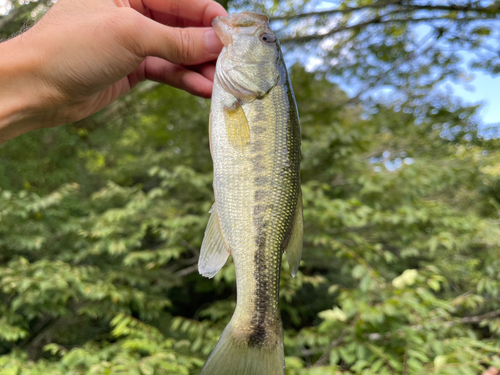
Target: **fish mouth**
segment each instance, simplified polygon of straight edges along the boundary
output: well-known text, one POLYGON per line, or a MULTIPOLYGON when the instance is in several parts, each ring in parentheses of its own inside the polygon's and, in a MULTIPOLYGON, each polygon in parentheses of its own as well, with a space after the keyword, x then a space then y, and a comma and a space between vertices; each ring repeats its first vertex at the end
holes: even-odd
POLYGON ((236 29, 246 28, 248 29, 247 33, 254 33, 256 29, 262 26, 269 28, 269 20, 267 16, 263 14, 252 12, 242 12, 240 13, 234 13, 229 17, 219 16, 213 19, 212 26, 222 43, 227 47, 232 43, 232 34, 236 32, 236 29))

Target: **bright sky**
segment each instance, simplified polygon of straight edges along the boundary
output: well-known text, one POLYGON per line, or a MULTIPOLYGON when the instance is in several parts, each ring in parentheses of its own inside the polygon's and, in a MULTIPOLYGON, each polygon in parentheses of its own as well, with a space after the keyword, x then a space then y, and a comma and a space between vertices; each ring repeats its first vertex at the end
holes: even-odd
POLYGON ((0 15, 7 15, 12 8, 12 4, 7 0, 0 0, 0 15))
POLYGON ((453 94, 464 99, 464 101, 471 104, 484 103, 480 112, 481 117, 485 124, 500 123, 500 77, 494 77, 478 72, 473 73, 474 78, 466 86, 446 82, 445 87, 450 89, 453 94))
MULTIPOLYGON (((448 89, 451 94, 463 99, 466 104, 482 104, 482 108, 479 112, 480 117, 484 125, 489 124, 500 124, 500 76, 493 77, 480 72, 471 72, 472 78, 468 83, 460 84, 449 82, 443 85, 443 88, 448 89)), ((322 10, 331 9, 338 5, 339 1, 331 0, 319 0, 319 3, 314 10, 322 10)), ((416 31, 423 36, 429 31, 428 27, 422 25, 416 27, 416 31)), ((321 63, 321 60, 312 58, 308 62, 308 67, 312 68, 319 63, 321 63)), ((490 4, 490 1, 486 1, 484 5, 490 4)), ((464 55, 465 59, 467 59, 467 54, 464 55)))

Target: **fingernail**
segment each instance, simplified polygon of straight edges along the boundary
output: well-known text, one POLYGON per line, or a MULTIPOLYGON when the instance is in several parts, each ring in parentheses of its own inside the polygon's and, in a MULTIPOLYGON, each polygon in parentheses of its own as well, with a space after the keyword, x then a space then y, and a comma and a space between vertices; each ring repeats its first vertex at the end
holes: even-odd
POLYGON ((219 54, 224 46, 216 34, 214 30, 209 30, 205 32, 205 42, 207 51, 212 54, 219 54))

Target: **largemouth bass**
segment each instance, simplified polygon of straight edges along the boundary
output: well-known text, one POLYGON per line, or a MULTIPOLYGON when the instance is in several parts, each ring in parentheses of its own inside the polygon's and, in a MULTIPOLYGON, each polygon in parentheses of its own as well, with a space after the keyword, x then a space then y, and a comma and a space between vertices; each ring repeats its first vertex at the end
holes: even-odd
POLYGON ((201 375, 279 375, 285 373, 283 331, 279 307, 279 288, 282 253, 286 252, 292 275, 296 275, 302 252, 303 219, 299 170, 300 166, 301 132, 295 99, 278 40, 269 25, 268 18, 261 14, 246 12, 215 18, 212 24, 224 47, 217 62, 210 116, 210 146, 214 168, 214 187, 215 201, 203 240, 198 267, 203 276, 212 277, 220 270, 231 253, 235 265, 237 288, 237 305, 233 316, 203 368, 201 375))

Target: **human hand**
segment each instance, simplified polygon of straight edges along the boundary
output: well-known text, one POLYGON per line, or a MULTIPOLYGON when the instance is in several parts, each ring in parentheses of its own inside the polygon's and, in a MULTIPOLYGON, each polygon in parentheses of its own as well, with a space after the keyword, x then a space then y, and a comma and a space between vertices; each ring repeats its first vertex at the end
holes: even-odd
MULTIPOLYGON (((54 126, 82 119, 100 110, 128 92, 141 81, 148 79, 171 85, 202 97, 211 97, 214 69, 214 63, 223 45, 210 27, 213 17, 227 14, 221 5, 210 0, 60 0, 47 14, 29 30, 19 36, 0 45, 0 56, 8 56, 0 70, 0 103, 10 104, 10 124, 17 123, 17 128, 2 137, 7 139, 38 127, 54 126), (23 105, 28 107, 21 112, 23 105)), ((2 111, 0 105, 0 132, 2 127, 2 111)), ((9 122, 4 120, 3 124, 5 129, 9 122)))

